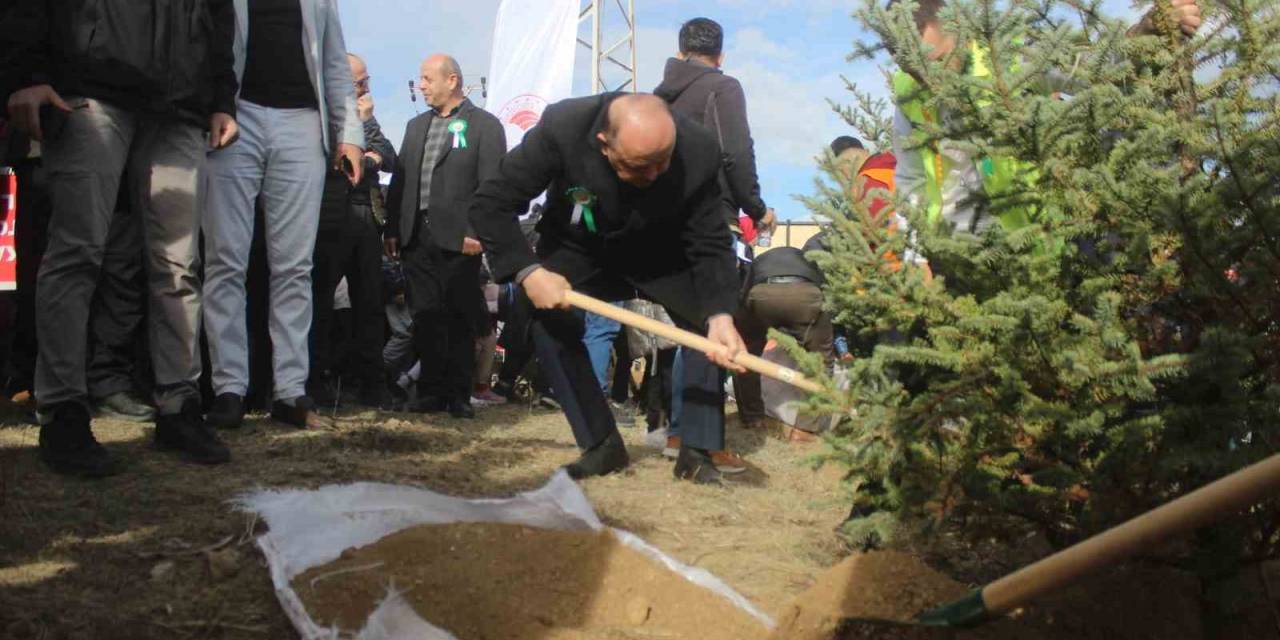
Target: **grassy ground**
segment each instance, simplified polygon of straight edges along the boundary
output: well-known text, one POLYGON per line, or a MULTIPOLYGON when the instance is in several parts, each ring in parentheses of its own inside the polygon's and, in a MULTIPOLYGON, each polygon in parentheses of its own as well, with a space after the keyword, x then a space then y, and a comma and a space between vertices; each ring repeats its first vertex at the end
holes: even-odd
MULTIPOLYGON (((341 415, 334 430, 304 433, 262 418, 250 420, 244 429, 225 434, 235 459, 229 466, 200 468, 151 449, 151 427, 108 420, 94 421, 97 437, 129 464, 124 474, 100 482, 66 479, 47 472, 36 458, 37 429, 27 426, 0 427, 0 638, 26 639, 81 638, 294 638, 251 537, 262 527, 227 504, 237 494, 257 487, 314 486, 365 480, 407 484, 461 496, 504 496, 540 486, 557 467, 577 456, 568 427, 562 415, 516 407, 482 409, 478 421, 368 412, 341 415)), ((642 446, 643 428, 625 431, 634 461, 626 474, 587 481, 585 491, 606 523, 633 531, 680 560, 714 573, 773 615, 843 554, 832 531, 848 511, 834 471, 812 471, 803 460, 813 449, 801 449, 737 427, 730 418, 729 442, 757 467, 726 487, 699 487, 673 481, 670 462, 642 446)))

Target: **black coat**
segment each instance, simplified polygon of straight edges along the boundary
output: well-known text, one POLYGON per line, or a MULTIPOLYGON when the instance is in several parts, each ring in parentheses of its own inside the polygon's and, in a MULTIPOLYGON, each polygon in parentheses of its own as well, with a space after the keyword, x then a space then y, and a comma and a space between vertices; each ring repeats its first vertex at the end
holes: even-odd
POLYGON ((697 61, 672 58, 666 62, 663 81, 653 92, 668 102, 674 111, 684 114, 716 134, 724 154, 724 166, 722 178, 722 196, 727 222, 736 225, 739 209, 758 222, 768 209, 761 197, 754 152, 754 146, 749 129, 744 91, 738 80, 715 68, 697 61))
POLYGON ((238 87, 233 68, 234 12, 232 0, 165 0, 142 2, 135 0, 13 0, 0 11, 0 110, 11 92, 38 84, 51 84, 60 95, 92 98, 160 117, 179 117, 205 127, 212 112, 235 114, 238 87))
POLYGON ((498 176, 482 184, 469 218, 489 254, 489 263, 497 282, 509 281, 525 268, 540 263, 590 294, 594 283, 620 279, 666 307, 674 315, 700 327, 710 315, 734 312, 739 288, 730 233, 720 214, 720 155, 718 145, 710 132, 686 118, 676 115, 677 138, 670 169, 645 190, 621 182, 601 151, 597 133, 602 132, 609 103, 622 94, 614 93, 562 101, 547 108, 539 124, 502 161, 498 176), (548 197, 538 228, 540 237, 536 253, 526 243, 514 213, 545 189, 548 197), (598 231, 590 232, 583 221, 573 223, 574 205, 568 192, 577 187, 595 195, 594 215, 598 231))
MULTIPOLYGON (((412 246, 416 239, 418 212, 425 208, 428 212, 427 229, 434 242, 443 249, 456 252, 461 251, 464 237, 474 237, 467 215, 478 187, 482 182, 497 175, 500 160, 506 151, 505 130, 496 117, 466 101, 459 109, 457 117, 467 121, 466 148, 449 148, 438 159, 432 175, 430 201, 424 208, 419 201, 422 162, 427 132, 434 118, 433 111, 420 115, 409 121, 388 192, 387 201, 388 222, 384 235, 388 238, 397 238, 403 248, 412 246)), ((521 210, 527 209, 527 202, 521 210)))

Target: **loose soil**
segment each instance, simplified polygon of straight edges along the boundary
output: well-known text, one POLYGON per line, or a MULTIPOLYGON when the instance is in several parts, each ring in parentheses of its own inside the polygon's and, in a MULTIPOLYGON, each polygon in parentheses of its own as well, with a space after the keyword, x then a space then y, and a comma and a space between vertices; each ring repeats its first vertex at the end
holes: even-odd
POLYGON ((609 531, 559 531, 514 525, 468 523, 411 527, 366 547, 349 550, 334 562, 308 570, 294 579, 293 586, 318 624, 357 633, 391 588, 398 590, 422 618, 466 640, 592 640, 663 637, 714 640, 747 640, 765 635, 764 625, 716 594, 690 582, 622 543, 609 531))

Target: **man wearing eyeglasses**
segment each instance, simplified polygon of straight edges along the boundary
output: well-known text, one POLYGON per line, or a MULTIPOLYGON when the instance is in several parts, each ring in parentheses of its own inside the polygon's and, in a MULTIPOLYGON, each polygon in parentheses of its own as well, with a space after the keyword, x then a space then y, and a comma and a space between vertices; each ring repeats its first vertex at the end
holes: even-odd
POLYGON ((326 175, 313 267, 313 288, 312 361, 309 393, 320 406, 329 406, 340 400, 335 396, 341 388, 358 389, 358 404, 373 408, 389 408, 390 395, 384 380, 381 362, 384 328, 384 306, 381 298, 382 270, 381 222, 375 214, 374 200, 380 198, 379 171, 393 172, 396 161, 396 151, 384 135, 373 113, 374 105, 367 66, 359 56, 347 54, 357 98, 356 109, 367 143, 362 158, 362 179, 353 187, 341 167, 330 168, 326 175), (338 385, 338 366, 342 350, 333 339, 334 294, 336 286, 345 275, 351 299, 354 330, 350 374, 338 385))

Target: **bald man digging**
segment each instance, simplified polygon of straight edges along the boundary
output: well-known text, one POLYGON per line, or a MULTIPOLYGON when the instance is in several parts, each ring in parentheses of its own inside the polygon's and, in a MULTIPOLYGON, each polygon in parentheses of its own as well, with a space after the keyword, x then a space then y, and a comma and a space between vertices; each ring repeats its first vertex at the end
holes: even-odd
MULTIPOLYGON (((565 292, 572 289, 614 302, 640 296, 661 303, 680 326, 703 333, 723 349, 712 358, 726 369, 744 345, 730 318, 737 304, 738 285, 730 234, 720 212, 720 147, 711 133, 683 117, 673 115, 663 101, 651 95, 612 93, 560 102, 547 108, 540 123, 503 159, 496 178, 482 183, 470 212, 471 223, 489 256, 491 270, 496 279, 521 283, 519 303, 535 307, 532 329, 539 360, 573 429, 582 457, 565 467, 574 478, 610 474, 628 466, 628 456, 606 400, 594 376, 583 342, 584 320, 565 303, 565 292), (545 189, 548 198, 538 229, 541 235, 536 252, 527 245, 514 215, 545 189)), ((720 480, 711 453, 724 450, 722 373, 704 356, 686 359, 682 445, 675 468, 676 477, 705 483, 720 480)))
POLYGON ((388 221, 383 235, 389 257, 402 260, 406 283, 407 301, 414 320, 414 345, 421 364, 417 402, 411 409, 426 413, 446 411, 454 418, 475 418, 470 401, 475 360, 475 343, 478 327, 488 319, 479 281, 482 248, 467 220, 479 184, 498 175, 499 159, 506 153, 505 131, 496 117, 476 107, 464 95, 463 72, 454 58, 436 53, 421 64, 419 89, 431 110, 409 121, 388 194, 388 221))

